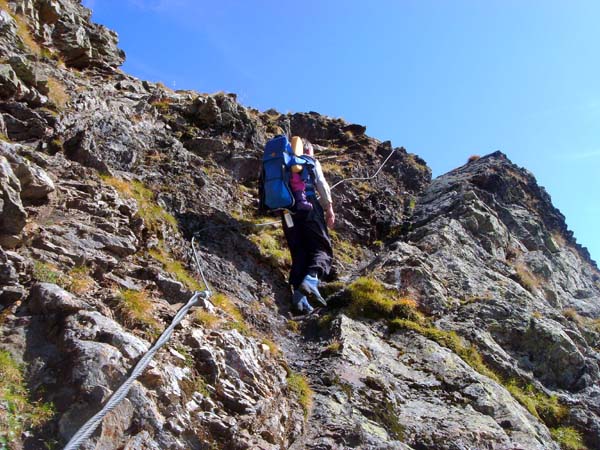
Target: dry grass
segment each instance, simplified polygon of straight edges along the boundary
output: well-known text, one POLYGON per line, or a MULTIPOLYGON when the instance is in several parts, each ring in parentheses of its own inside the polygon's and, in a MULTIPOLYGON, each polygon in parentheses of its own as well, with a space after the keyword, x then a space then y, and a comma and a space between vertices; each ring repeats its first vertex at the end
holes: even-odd
POLYGON ((16 22, 17 28, 17 33, 24 45, 24 49, 29 51, 37 55, 42 55, 42 48, 37 42, 34 38, 29 27, 25 18, 21 15, 13 12, 13 11, 9 6, 7 0, 0 0, 0 8, 4 10, 10 14, 16 22))
POLYGON ((480 156, 478 155, 471 155, 468 159, 467 163, 471 163, 476 161, 480 159, 480 156))
POLYGON ((48 77, 48 86, 49 90, 48 97, 53 105, 58 109, 63 109, 67 105, 70 100, 70 96, 67 92, 63 84, 59 81, 52 77, 48 77))
POLYGON ((43 283, 50 283, 55 284, 65 289, 69 286, 70 282, 69 277, 62 272, 58 267, 53 264, 41 261, 34 261, 32 276, 34 280, 43 283))
POLYGON ((299 334, 300 332, 300 327, 299 323, 293 320, 288 320, 286 323, 286 328, 290 331, 296 334, 299 334))
POLYGON ((453 331, 441 330, 433 326, 416 323, 410 320, 402 319, 395 319, 390 322, 390 331, 394 332, 402 329, 414 331, 444 347, 449 349, 460 357, 477 372, 503 385, 519 403, 520 403, 533 415, 544 422, 549 427, 556 427, 561 425, 569 415, 569 411, 567 407, 559 403, 557 396, 549 396, 530 385, 523 387, 515 380, 506 381, 485 364, 481 355, 475 346, 465 341, 453 331))
POLYGON ((123 289, 118 292, 118 296, 119 302, 117 306, 118 310, 126 324, 130 326, 141 326, 147 329, 153 334, 159 331, 159 324, 153 316, 153 305, 151 300, 146 291, 136 291, 123 289))
POLYGON ((223 310, 232 320, 225 323, 225 327, 229 329, 235 329, 246 336, 251 333, 242 314, 233 301, 226 295, 222 293, 216 293, 211 298, 212 302, 223 310))
POLYGON ((82 266, 74 267, 66 274, 61 271, 58 267, 53 264, 41 261, 34 261, 33 272, 33 279, 39 282, 56 284, 62 288, 69 291, 74 294, 79 295, 86 293, 94 286, 94 281, 89 275, 89 268, 82 266))
POLYGON ((154 101, 150 103, 150 104, 160 112, 164 114, 168 112, 170 108, 172 103, 172 99, 168 98, 162 98, 164 99, 154 101))
POLYGON ((263 338, 260 342, 268 347, 271 354, 276 357, 281 355, 282 354, 281 350, 277 344, 273 341, 272 340, 267 338, 263 338))
POLYGON ((342 343, 340 340, 336 339, 328 345, 325 350, 328 353, 338 353, 342 348, 342 343))
POLYGON ((530 270, 526 265, 522 263, 518 263, 515 266, 516 275, 515 273, 515 280, 524 288, 535 295, 540 286, 540 281, 530 270))
POLYGON ((69 271, 68 276, 70 278, 69 289, 72 293, 79 295, 89 292, 94 285, 94 281, 89 275, 90 268, 83 266, 78 266, 80 267, 75 267, 69 271))
POLYGON ((207 311, 202 309, 198 309, 195 313, 193 317, 194 322, 205 327, 205 328, 212 329, 216 328, 220 321, 219 317, 215 315, 210 313, 207 311))
POLYGON ((511 380, 504 384, 508 391, 533 415, 544 422, 549 427, 555 427, 560 425, 567 418, 569 411, 567 407, 559 403, 558 399, 555 395, 549 396, 537 390, 530 384, 522 387, 515 380, 511 380))
POLYGON ((563 310, 563 316, 568 320, 574 323, 579 327, 584 326, 584 321, 582 317, 577 313, 575 309, 571 308, 567 308, 563 310))

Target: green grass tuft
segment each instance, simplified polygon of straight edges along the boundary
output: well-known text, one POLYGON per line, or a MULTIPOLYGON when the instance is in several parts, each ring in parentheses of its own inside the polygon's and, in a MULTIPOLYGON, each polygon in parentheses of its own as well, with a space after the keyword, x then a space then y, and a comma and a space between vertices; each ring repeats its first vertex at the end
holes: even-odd
POLYGON ((556 395, 548 396, 542 392, 538 391, 530 384, 522 388, 516 380, 510 380, 504 385, 511 394, 516 399, 533 415, 544 422, 549 427, 555 427, 561 424, 567 418, 569 411, 567 407, 560 404, 556 395))
POLYGON ((558 427, 550 430, 552 435, 553 439, 560 444, 562 450, 586 450, 587 448, 584 444, 582 435, 575 429, 571 427, 558 427))
POLYGON ((338 233, 334 230, 329 230, 329 232, 335 252, 335 257, 345 264, 351 264, 355 263, 363 258, 363 252, 360 246, 356 245, 349 241, 340 237, 338 233))
POLYGON ((226 329, 233 329, 238 330, 241 334, 246 335, 251 334, 248 326, 242 314, 233 301, 226 295, 222 293, 216 293, 211 297, 211 301, 217 306, 219 307, 229 315, 233 319, 224 325, 226 329))
POLYGON ((161 241, 158 247, 150 250, 148 254, 163 265, 164 270, 176 277, 174 278, 183 284, 189 289, 193 291, 200 291, 204 290, 204 286, 193 277, 180 261, 175 260, 169 252, 165 248, 164 242, 161 241))
POLYGON ((522 387, 514 380, 506 381, 485 364, 481 355, 473 344, 465 343, 462 338, 452 331, 446 331, 427 325, 404 319, 395 319, 390 322, 390 331, 394 332, 402 329, 414 331, 426 337, 451 350, 465 361, 468 365, 481 374, 503 385, 517 401, 523 405, 530 413, 542 421, 549 427, 556 427, 565 421, 569 412, 568 408, 560 403, 556 396, 549 396, 530 385, 522 387))
POLYGON ((37 260, 34 261, 33 272, 32 274, 34 279, 39 282, 46 283, 52 283, 60 286, 65 288, 69 285, 69 281, 68 277, 62 272, 53 264, 37 260))
POLYGON ((285 242, 285 238, 283 232, 280 228, 274 229, 269 229, 263 228, 260 232, 252 234, 249 237, 250 241, 256 245, 261 255, 272 267, 282 269, 291 265, 291 257, 289 251, 285 242))
POLYGON ((138 207, 138 214, 143 220, 149 230, 155 233, 161 233, 163 225, 172 230, 177 230, 178 226, 177 220, 156 203, 154 193, 140 181, 129 181, 117 178, 107 175, 100 175, 103 181, 117 190, 122 195, 128 198, 136 200, 138 207))
POLYGON ((349 296, 350 304, 347 308, 348 315, 355 318, 364 317, 375 319, 386 318, 400 318, 409 319, 420 323, 423 319, 422 315, 417 309, 417 305, 415 301, 406 297, 401 297, 394 291, 385 288, 379 281, 372 278, 362 277, 356 280, 346 288, 346 294, 349 296))
POLYGON ((301 374, 295 373, 291 372, 293 373, 289 373, 287 378, 288 386, 293 393, 298 397, 298 400, 303 409, 305 418, 307 418, 310 411, 311 405, 312 407, 313 392, 305 376, 301 374))
POLYGON ((441 330, 433 326, 430 326, 405 319, 395 319, 390 322, 390 331, 394 332, 398 330, 406 329, 414 331, 426 337, 451 350, 458 355, 469 365, 478 372, 500 383, 498 375, 485 365, 481 356, 473 344, 465 344, 461 338, 455 332, 441 330))
POLYGON ((11 448, 9 446, 20 439, 22 433, 29 429, 39 427, 52 418, 54 411, 52 404, 48 403, 30 402, 29 393, 26 387, 23 373, 24 369, 12 357, 9 352, 0 349, 0 448, 11 448))

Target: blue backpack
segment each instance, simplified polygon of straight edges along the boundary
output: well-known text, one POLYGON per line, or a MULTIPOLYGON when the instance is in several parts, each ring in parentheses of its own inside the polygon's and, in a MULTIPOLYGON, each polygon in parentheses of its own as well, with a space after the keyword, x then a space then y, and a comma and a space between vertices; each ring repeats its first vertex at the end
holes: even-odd
POLYGON ((263 156, 261 180, 260 205, 261 209, 268 211, 293 208, 295 201, 290 186, 291 166, 295 164, 306 164, 305 160, 294 155, 288 138, 284 135, 279 135, 270 140, 266 143, 263 156))

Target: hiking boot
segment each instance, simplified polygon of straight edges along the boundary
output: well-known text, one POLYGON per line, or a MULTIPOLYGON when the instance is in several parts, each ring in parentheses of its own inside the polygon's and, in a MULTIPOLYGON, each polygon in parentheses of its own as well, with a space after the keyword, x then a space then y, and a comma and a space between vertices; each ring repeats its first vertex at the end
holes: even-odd
POLYGON ((307 297, 299 290, 295 290, 293 294, 292 302, 294 307, 298 312, 303 313, 311 313, 313 310, 313 308, 308 301, 307 297))
POLYGON ((308 275, 306 275, 301 284, 300 287, 305 293, 309 294, 313 294, 319 302, 326 306, 328 305, 325 300, 320 293, 318 289, 319 279, 315 276, 308 275))
POLYGON ((300 211, 309 211, 313 209, 313 206, 307 199, 304 191, 294 191, 293 194, 294 194, 296 209, 300 211))

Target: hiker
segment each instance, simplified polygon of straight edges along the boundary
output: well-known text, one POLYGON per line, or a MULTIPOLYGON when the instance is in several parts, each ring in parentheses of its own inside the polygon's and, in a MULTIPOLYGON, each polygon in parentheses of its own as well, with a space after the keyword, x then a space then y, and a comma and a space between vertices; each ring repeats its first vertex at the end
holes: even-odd
POLYGON ((293 289, 293 305, 300 312, 310 313, 313 309, 305 294, 311 294, 322 304, 327 305, 318 289, 319 281, 330 272, 333 253, 331 242, 327 229, 334 227, 335 219, 329 185, 325 179, 320 163, 315 159, 313 146, 308 141, 304 141, 304 159, 309 163, 302 169, 308 171, 301 178, 303 186, 296 184, 296 192, 300 189, 306 200, 313 208, 297 207, 292 217, 293 226, 289 226, 286 220, 282 219, 284 232, 292 259, 289 281, 293 289))

